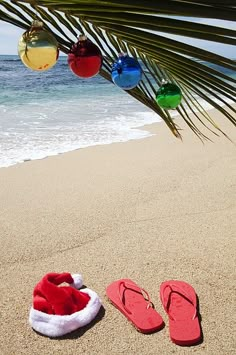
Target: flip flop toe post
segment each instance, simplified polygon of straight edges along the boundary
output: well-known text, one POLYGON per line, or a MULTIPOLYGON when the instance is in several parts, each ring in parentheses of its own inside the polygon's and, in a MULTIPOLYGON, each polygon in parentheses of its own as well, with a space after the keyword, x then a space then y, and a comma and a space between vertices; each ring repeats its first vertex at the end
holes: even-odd
POLYGON ((199 343, 201 339, 201 333, 199 320, 197 310, 197 297, 195 291, 192 286, 182 281, 171 280, 162 283, 160 289, 160 295, 163 306, 165 310, 169 317, 169 331, 171 340, 178 345, 187 346, 193 345, 199 343))
POLYGON ((147 292, 131 280, 129 279, 122 279, 114 282, 107 287, 106 292, 107 296, 110 301, 116 308, 120 310, 123 315, 134 325, 136 329, 142 333, 151 333, 161 329, 163 327, 164 323, 162 318, 156 310, 154 309, 149 296, 147 292))

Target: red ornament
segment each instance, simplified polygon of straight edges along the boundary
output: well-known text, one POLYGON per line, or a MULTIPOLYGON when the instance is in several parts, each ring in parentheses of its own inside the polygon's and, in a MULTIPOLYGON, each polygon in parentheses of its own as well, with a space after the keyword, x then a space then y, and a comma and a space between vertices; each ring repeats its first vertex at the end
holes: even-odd
POLYGON ((68 55, 68 64, 73 73, 82 78, 89 78, 94 76, 98 74, 100 70, 102 63, 102 54, 99 48, 93 43, 89 40, 84 35, 80 35, 78 42, 73 45, 68 55))

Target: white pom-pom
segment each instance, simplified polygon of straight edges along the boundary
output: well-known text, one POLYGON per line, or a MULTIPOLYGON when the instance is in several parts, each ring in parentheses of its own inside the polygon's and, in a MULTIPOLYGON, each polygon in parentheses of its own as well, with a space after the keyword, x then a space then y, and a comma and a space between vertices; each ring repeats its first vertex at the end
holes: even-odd
POLYGON ((79 274, 73 274, 72 277, 74 281, 71 285, 73 287, 77 289, 80 289, 83 285, 83 280, 81 275, 79 274))

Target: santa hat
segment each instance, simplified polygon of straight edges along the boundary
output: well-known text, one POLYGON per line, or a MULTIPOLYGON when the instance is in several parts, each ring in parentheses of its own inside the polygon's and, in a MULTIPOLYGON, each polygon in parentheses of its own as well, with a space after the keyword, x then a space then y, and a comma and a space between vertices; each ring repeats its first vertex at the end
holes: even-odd
POLYGON ((68 273, 47 273, 35 287, 33 293, 33 305, 30 310, 29 321, 33 329, 41 333, 50 337, 56 337, 64 335, 88 324, 95 318, 101 306, 101 301, 95 292, 87 288, 77 290, 83 285, 82 276, 78 274, 72 275, 68 273), (58 286, 65 281, 70 286, 58 286))

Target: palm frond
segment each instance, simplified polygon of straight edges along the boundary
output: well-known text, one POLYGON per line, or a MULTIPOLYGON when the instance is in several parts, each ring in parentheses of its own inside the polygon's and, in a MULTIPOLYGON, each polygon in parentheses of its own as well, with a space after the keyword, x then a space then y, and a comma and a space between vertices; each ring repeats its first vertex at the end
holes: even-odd
POLYGON ((236 78, 229 74, 236 70, 236 61, 209 51, 184 43, 180 40, 173 39, 173 35, 218 43, 236 46, 236 29, 225 28, 220 26, 198 23, 193 19, 212 19, 236 21, 236 7, 235 0, 163 0, 155 1, 131 0, 72 0, 68 1, 50 0, 37 1, 33 0, 12 1, 0 0, 0 20, 10 23, 25 30, 29 28, 33 19, 40 18, 44 23, 46 28, 54 34, 58 41, 60 50, 67 54, 79 34, 83 33, 99 46, 104 56, 103 66, 100 73, 104 78, 111 81, 111 67, 119 52, 125 52, 138 58, 143 68, 143 78, 137 87, 127 92, 159 115, 165 122, 176 137, 181 137, 180 130, 173 119, 171 111, 164 110, 158 106, 155 100, 156 93, 161 84, 161 79, 166 79, 175 83, 181 88, 183 95, 183 101, 177 110, 180 115, 197 136, 202 139, 207 139, 191 118, 191 112, 198 122, 215 134, 225 134, 204 109, 197 98, 203 99, 224 115, 234 126, 236 125, 235 110, 231 103, 235 103, 236 91, 236 78))

